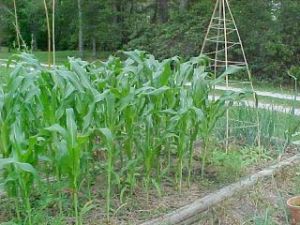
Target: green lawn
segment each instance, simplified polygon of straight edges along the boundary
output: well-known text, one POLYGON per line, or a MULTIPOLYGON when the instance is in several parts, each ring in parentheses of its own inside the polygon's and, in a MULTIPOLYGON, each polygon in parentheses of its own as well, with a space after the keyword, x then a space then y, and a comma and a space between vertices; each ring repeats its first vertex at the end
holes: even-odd
MULTIPOLYGON (((79 55, 78 51, 57 51, 56 54, 56 62, 59 64, 66 62, 68 57, 79 57, 79 55)), ((85 50, 83 59, 86 60, 91 61, 99 59, 104 59, 108 57, 110 53, 111 52, 99 52, 97 58, 93 58, 92 56, 92 52, 90 51, 86 51, 85 50)), ((42 51, 34 51, 33 53, 41 62, 46 63, 48 62, 48 52, 42 51)), ((0 52, 0 59, 7 59, 9 58, 14 54, 18 52, 8 52, 7 49, 3 48, 0 52)))
MULTIPOLYGON (((264 81, 260 81, 254 80, 253 83, 254 89, 257 91, 264 91, 278 93, 294 95, 294 84, 292 80, 287 84, 283 85, 279 84, 275 84, 270 82, 264 81)), ((235 87, 239 88, 250 87, 249 83, 244 84, 240 81, 236 80, 233 80, 229 82, 231 87, 235 87)))
MULTIPOLYGON (((286 107, 294 107, 298 109, 300 108, 300 104, 299 101, 289 100, 272 97, 262 96, 258 96, 258 99, 259 103, 269 104, 272 105, 276 105, 286 107)), ((222 95, 225 91, 221 90, 215 90, 214 92, 216 96, 218 96, 222 95)), ((244 99, 250 101, 254 101, 254 99, 253 95, 250 94, 244 99)), ((291 92, 290 94, 292 95, 293 93, 291 92)), ((276 93, 280 93, 282 92, 278 92, 276 93)))

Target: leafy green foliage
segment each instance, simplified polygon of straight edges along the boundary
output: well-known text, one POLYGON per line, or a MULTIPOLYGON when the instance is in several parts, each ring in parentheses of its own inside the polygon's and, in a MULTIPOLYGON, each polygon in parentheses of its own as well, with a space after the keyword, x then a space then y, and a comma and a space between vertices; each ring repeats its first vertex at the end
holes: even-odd
POLYGON ((227 153, 222 150, 216 149, 211 152, 211 154, 208 160, 210 165, 214 167, 216 171, 217 179, 220 181, 226 181, 235 180, 235 179, 240 177, 243 173, 244 167, 242 154, 238 151, 231 151, 227 153))

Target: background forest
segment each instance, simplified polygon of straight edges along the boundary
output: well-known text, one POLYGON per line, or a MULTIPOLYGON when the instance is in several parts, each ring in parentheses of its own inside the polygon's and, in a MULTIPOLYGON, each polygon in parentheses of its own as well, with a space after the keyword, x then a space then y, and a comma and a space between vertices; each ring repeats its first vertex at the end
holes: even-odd
MULTIPOLYGON (((177 55, 187 58, 198 55, 210 19, 214 4, 213 0, 56 0, 56 30, 55 37, 57 50, 79 50, 82 57, 85 51, 90 51, 95 58, 103 52, 114 52, 121 49, 140 49, 148 51, 159 58, 163 58, 177 55)), ((292 69, 294 75, 299 76, 300 42, 300 0, 230 0, 231 4, 244 44, 246 53, 256 80, 269 80, 281 82, 288 80, 287 70, 292 69)), ((35 50, 47 50, 47 30, 43 0, 16 0, 20 31, 25 42, 35 50)), ((13 10, 13 0, 0 0, 0 46, 5 46, 13 49, 16 44, 13 10)), ((49 8, 51 12, 52 1, 48 0, 49 8)))

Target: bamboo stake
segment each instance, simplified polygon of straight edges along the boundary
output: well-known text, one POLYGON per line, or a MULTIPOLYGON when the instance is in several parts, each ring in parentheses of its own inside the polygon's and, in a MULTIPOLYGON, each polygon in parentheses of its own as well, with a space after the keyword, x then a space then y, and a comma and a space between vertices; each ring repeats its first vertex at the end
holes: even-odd
MULTIPOLYGON (((221 29, 218 29, 217 32, 217 39, 215 55, 214 72, 214 79, 218 78, 217 77, 218 62, 217 59, 218 59, 219 47, 220 30, 221 29)), ((219 4, 219 16, 220 18, 222 13, 221 8, 221 2, 222 1, 218 0, 216 4, 219 4)), ((213 100, 215 100, 215 85, 213 88, 213 100)), ((219 28, 221 26, 221 20, 219 20, 218 25, 219 28)))
POLYGON ((49 18, 48 10, 46 0, 44 0, 44 5, 46 17, 47 28, 48 36, 48 68, 50 68, 51 64, 51 32, 49 18))
MULTIPOLYGON (((251 89, 253 92, 253 97, 255 102, 257 102, 258 101, 255 92, 252 80, 252 77, 249 66, 244 49, 242 40, 241 39, 238 29, 236 29, 236 31, 241 47, 242 54, 244 59, 248 75, 248 78, 250 82, 251 89)), ((260 148, 261 144, 261 137, 260 139, 261 133, 259 117, 259 113, 257 109, 256 112, 257 128, 257 143, 260 148)), ((229 5, 228 0, 225 0, 233 23, 235 28, 237 28, 237 26, 232 12, 229 5)))
POLYGON ((56 59, 55 50, 56 52, 55 45, 55 9, 56 1, 54 0, 52 0, 52 4, 53 2, 52 7, 52 46, 53 56, 53 60, 52 60, 54 67, 56 64, 56 59))
MULTIPOLYGON (((224 48, 225 54, 225 68, 227 71, 228 67, 228 47, 227 38, 226 21, 226 11, 225 0, 222 0, 223 16, 223 20, 224 34, 225 50, 224 48)), ((226 145, 225 144, 226 149, 226 153, 228 152, 229 140, 229 109, 226 109, 226 141, 225 139, 226 145)), ((228 90, 229 86, 229 81, 228 76, 227 74, 225 78, 226 82, 226 87, 228 90)))
POLYGON ((206 47, 206 42, 208 38, 208 34, 209 35, 213 20, 214 20, 214 14, 215 14, 217 10, 218 4, 216 4, 214 9, 213 14, 210 21, 207 32, 206 33, 203 44, 202 45, 200 54, 202 55, 204 51, 205 45, 206 47))
MULTIPOLYGON (((231 10, 229 4, 228 0, 217 0, 213 14, 201 50, 201 54, 208 54, 209 58, 213 63, 212 68, 215 74, 218 69, 223 67, 227 70, 230 65, 241 66, 245 66, 248 76, 249 81, 253 94, 254 101, 257 105, 257 99, 255 91, 253 85, 252 78, 249 66, 239 32, 234 18, 231 10), (229 49, 239 44, 242 54, 243 62, 231 61, 229 59, 229 49), (205 46, 208 44, 216 44, 215 51, 205 52, 205 46), (238 38, 238 42, 231 42, 228 35, 235 32, 238 38), (217 36, 210 37, 210 33, 211 29, 215 29, 218 31, 217 36), (222 55, 225 59, 220 60, 220 55, 224 52, 225 57, 222 55), (223 12, 217 15, 218 6, 220 11, 223 12), (224 48, 219 48, 220 42, 223 46, 224 43, 224 48), (223 26, 220 26, 220 22, 223 22, 223 26), (218 23, 213 21, 217 19, 218 23)), ((226 142, 225 144, 227 153, 229 144, 230 131, 229 116, 229 111, 227 108, 226 113, 226 142)), ((256 122, 257 130, 256 141, 258 146, 261 146, 261 142, 260 138, 261 134, 259 117, 259 113, 260 112, 256 111, 256 122)), ((229 79, 228 74, 225 78, 226 86, 226 90, 229 90, 229 79)))
POLYGON ((13 0, 14 9, 15 25, 17 40, 18 49, 19 51, 21 47, 20 40, 19 29, 18 20, 17 11, 16 0, 13 0))

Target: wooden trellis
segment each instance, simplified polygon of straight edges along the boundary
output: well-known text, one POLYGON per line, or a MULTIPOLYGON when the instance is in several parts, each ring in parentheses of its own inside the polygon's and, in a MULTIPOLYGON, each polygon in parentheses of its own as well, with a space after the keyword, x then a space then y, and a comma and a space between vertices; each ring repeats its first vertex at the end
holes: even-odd
MULTIPOLYGON (((213 14, 210 21, 207 32, 204 39, 201 50, 201 54, 205 55, 209 58, 212 71, 216 77, 220 74, 230 66, 237 66, 244 67, 246 71, 248 78, 248 82, 254 94, 253 95, 254 101, 257 102, 256 96, 254 92, 254 86, 253 88, 252 78, 248 63, 241 38, 231 9, 228 0, 217 0, 214 9, 213 14)), ((226 116, 226 150, 228 149, 229 133, 229 113, 227 109, 226 116)), ((258 129, 257 136, 257 142, 260 146, 260 133, 259 116, 257 111, 257 120, 256 124, 258 129)), ((229 87, 229 79, 227 75, 225 79, 227 89, 229 87)))

